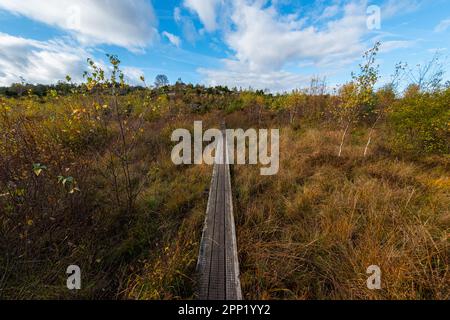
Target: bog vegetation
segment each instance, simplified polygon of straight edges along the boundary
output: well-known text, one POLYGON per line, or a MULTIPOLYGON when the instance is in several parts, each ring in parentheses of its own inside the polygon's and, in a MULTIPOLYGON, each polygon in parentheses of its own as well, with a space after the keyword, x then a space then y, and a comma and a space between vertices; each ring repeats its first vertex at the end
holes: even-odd
POLYGON ((195 298, 195 269, 212 168, 205 166, 174 166, 170 160, 172 131, 177 128, 191 128, 195 120, 202 120, 206 126, 217 127, 223 118, 231 128, 281 128, 281 159, 279 175, 263 178, 255 166, 236 166, 232 168, 242 287, 245 299, 449 299, 449 248, 450 208, 449 151, 450 85, 444 83, 438 58, 433 58, 429 65, 414 69, 398 64, 390 84, 378 88, 377 45, 365 55, 359 72, 352 75, 352 80, 333 91, 327 89, 324 79, 313 79, 309 88, 282 94, 222 87, 208 88, 178 82, 169 86, 166 77, 159 76, 155 87, 148 87, 142 77, 142 87, 126 85, 117 56, 108 56, 111 66, 107 73, 89 59, 84 84, 74 84, 70 78, 53 86, 38 86, 21 83, 0 90, 0 297, 6 299, 52 298, 155 299, 195 298), (82 268, 82 290, 73 292, 66 289, 66 268, 73 263, 82 268), (366 288, 366 267, 376 264, 383 270, 382 290, 372 291, 366 288), (404 91, 399 89, 406 83, 410 83, 404 91))

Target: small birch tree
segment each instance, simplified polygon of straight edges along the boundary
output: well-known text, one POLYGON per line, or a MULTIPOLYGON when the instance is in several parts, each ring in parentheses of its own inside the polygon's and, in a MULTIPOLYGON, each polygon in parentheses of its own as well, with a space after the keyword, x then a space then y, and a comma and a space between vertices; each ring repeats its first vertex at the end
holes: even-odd
POLYGON ((341 140, 338 156, 342 155, 343 148, 347 134, 351 131, 352 126, 357 124, 375 112, 376 99, 374 87, 379 77, 379 66, 375 64, 376 59, 381 43, 377 42, 372 49, 369 50, 363 55, 364 63, 360 65, 360 73, 356 75, 352 72, 352 81, 341 87, 339 91, 339 102, 335 112, 336 115, 344 129, 341 140))

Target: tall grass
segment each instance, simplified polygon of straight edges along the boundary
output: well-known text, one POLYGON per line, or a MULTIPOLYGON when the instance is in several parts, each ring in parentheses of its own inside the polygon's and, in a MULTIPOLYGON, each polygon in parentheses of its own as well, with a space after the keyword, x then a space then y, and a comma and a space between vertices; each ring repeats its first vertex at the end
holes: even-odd
POLYGON ((354 137, 340 158, 335 155, 341 133, 328 129, 306 128, 300 131, 284 128, 281 135, 281 150, 282 160, 279 174, 273 178, 259 177, 256 168, 236 167, 235 176, 236 208, 243 291, 246 299, 449 299, 449 245, 448 238, 450 201, 448 191, 448 159, 441 159, 432 166, 417 162, 397 159, 384 153, 381 140, 368 158, 361 157, 365 140, 354 137), (367 278, 366 269, 372 265, 379 265, 382 271, 382 290, 369 290, 366 285, 367 278))
POLYGON ((224 117, 230 128, 281 128, 280 172, 277 176, 261 177, 256 166, 235 166, 233 176, 239 254, 244 297, 252 299, 449 299, 449 213, 448 102, 450 89, 445 88, 432 92, 411 91, 401 98, 390 89, 350 92, 352 114, 336 112, 349 106, 344 94, 327 94, 319 88, 281 95, 184 85, 154 89, 132 88, 124 85, 117 67, 115 80, 105 80, 94 64, 95 76, 89 73, 87 83, 80 86, 71 85, 60 92, 53 88, 47 95, 21 94, 13 98, 0 97, 0 297, 4 299, 74 299, 167 299, 194 298, 196 282, 195 267, 212 169, 207 166, 174 166, 170 159, 172 144, 169 137, 175 128, 192 128, 194 120, 203 120, 204 128, 217 127, 224 117), (83 290, 72 292, 66 289, 66 267, 72 264, 80 265, 82 273, 83 290), (372 291, 366 288, 366 268, 378 264, 382 270, 382 290, 372 291), (347 130, 341 126, 351 119, 347 130), (424 111, 424 102, 433 104, 424 111))

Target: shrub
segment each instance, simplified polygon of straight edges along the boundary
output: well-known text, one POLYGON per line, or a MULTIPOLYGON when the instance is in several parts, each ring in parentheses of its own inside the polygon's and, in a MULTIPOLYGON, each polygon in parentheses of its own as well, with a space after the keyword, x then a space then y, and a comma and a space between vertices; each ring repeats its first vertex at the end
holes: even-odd
POLYGON ((424 93, 410 88, 404 98, 396 103, 392 111, 389 116, 389 125, 393 133, 392 141, 393 147, 398 153, 402 153, 406 152, 418 155, 429 154, 449 154, 449 128, 450 110, 449 106, 450 100, 450 88, 442 92, 430 93, 424 93))

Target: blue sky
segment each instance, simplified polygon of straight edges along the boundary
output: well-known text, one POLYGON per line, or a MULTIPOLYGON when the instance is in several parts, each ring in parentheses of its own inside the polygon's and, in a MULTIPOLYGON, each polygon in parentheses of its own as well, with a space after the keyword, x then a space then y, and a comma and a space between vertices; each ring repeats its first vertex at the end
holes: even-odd
POLYGON ((50 83, 64 79, 67 73, 80 82, 88 56, 106 67, 105 53, 118 54, 130 83, 137 83, 140 76, 144 75, 150 84, 157 74, 166 74, 173 83, 179 78, 186 82, 213 85, 223 85, 282 91, 306 86, 312 76, 326 77, 329 85, 333 86, 349 80, 351 72, 357 70, 361 55, 377 41, 383 42, 379 59, 382 82, 388 81, 398 61, 407 62, 412 68, 429 60, 439 50, 444 67, 448 71, 448 45, 450 41, 450 1, 446 0, 328 0, 291 1, 283 0, 116 0, 0 0, 0 86, 20 81, 20 77, 31 83, 50 83))

